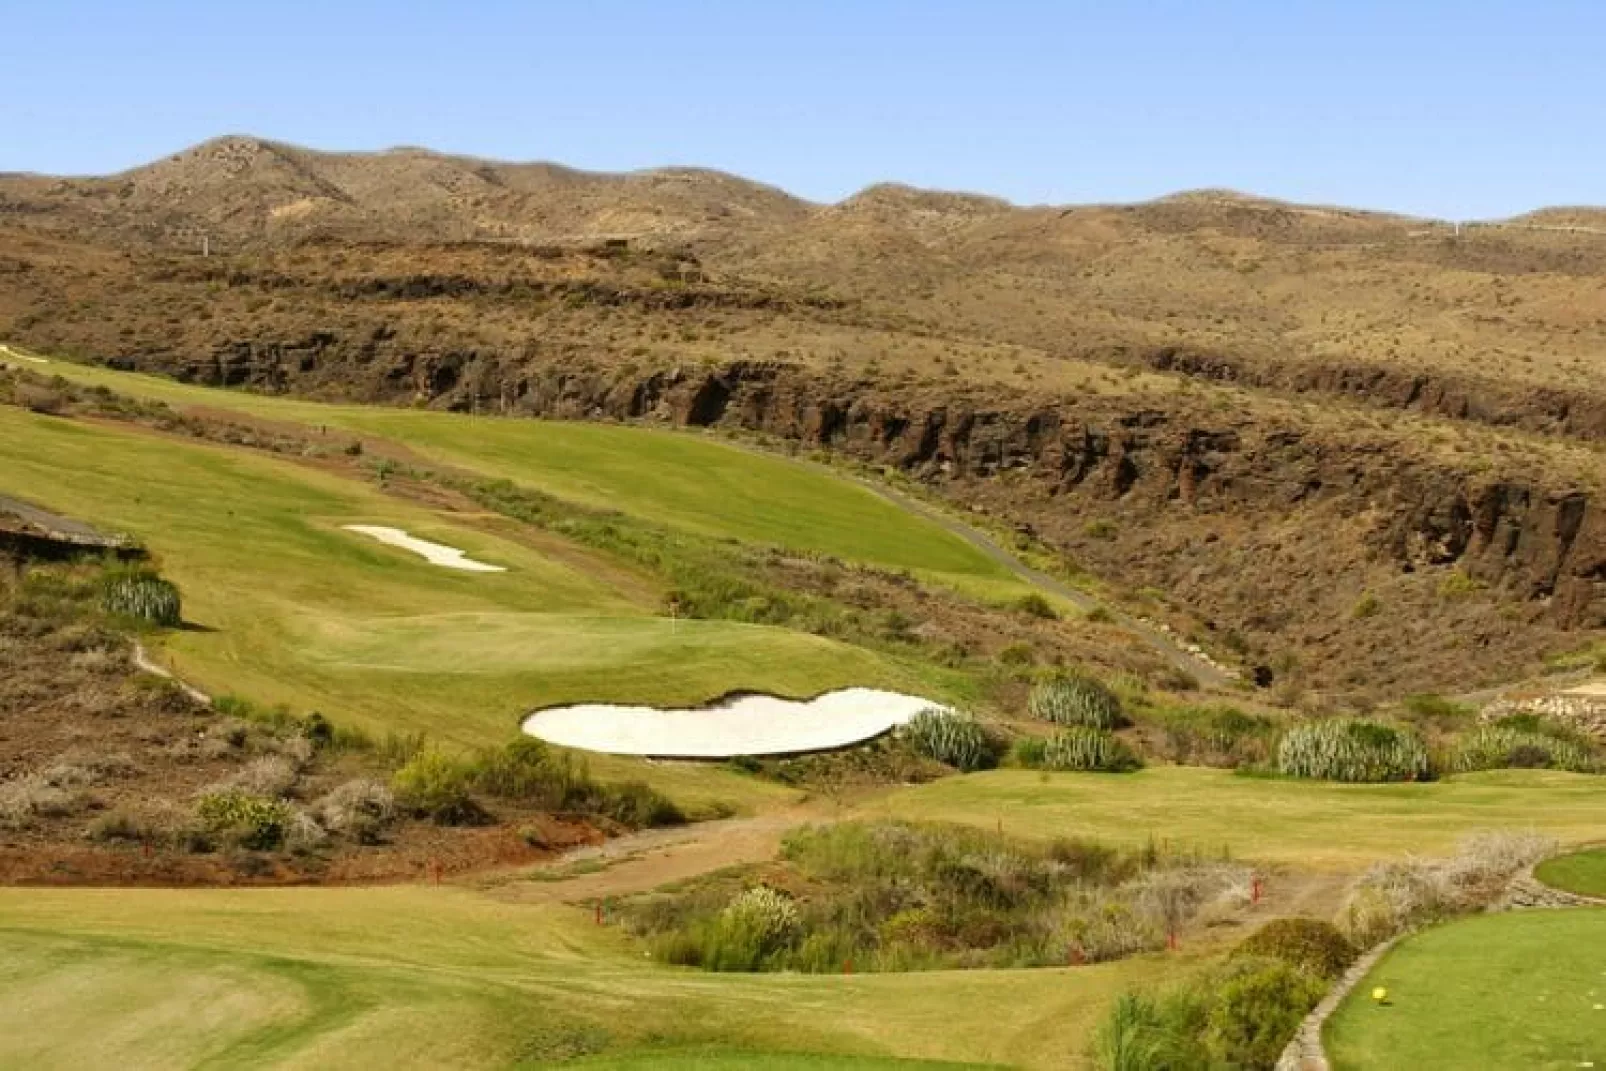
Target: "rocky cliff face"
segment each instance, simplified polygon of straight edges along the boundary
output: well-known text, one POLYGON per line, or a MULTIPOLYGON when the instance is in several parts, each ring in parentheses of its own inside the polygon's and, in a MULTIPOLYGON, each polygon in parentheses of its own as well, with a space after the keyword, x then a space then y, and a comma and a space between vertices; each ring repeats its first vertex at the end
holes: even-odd
MULTIPOLYGON (((1173 548, 1205 563, 1248 545, 1223 528, 1280 529, 1283 546, 1304 549, 1302 583, 1331 588, 1348 572, 1465 576, 1463 585, 1521 603, 1558 629, 1606 627, 1606 520, 1593 490, 1473 475, 1447 465, 1407 459, 1387 433, 1333 440, 1311 430, 1188 406, 1134 409, 1096 398, 1056 402, 1006 392, 956 388, 936 398, 859 379, 826 377, 783 362, 736 362, 717 368, 628 371, 559 365, 477 352, 402 353, 380 332, 358 341, 319 334, 291 342, 241 342, 173 370, 185 378, 216 384, 305 391, 333 381, 371 400, 419 400, 454 409, 572 419, 648 420, 692 427, 739 427, 897 468, 968 500, 988 502, 1128 581, 1187 588, 1190 577, 1162 569, 1123 570, 1123 546, 1107 547, 1082 535, 1088 518, 1119 516, 1131 542, 1146 530, 1154 546, 1166 545, 1165 531, 1188 531, 1198 537, 1173 548)), ((1288 600, 1282 577, 1232 577, 1267 604, 1288 600)))
POLYGON ((1593 392, 1534 386, 1519 388, 1484 377, 1416 369, 1363 361, 1282 363, 1269 361, 1253 364, 1227 356, 1162 347, 1144 353, 1134 362, 1157 371, 1176 373, 1203 380, 1296 394, 1324 394, 1352 398, 1378 408, 1403 410, 1452 419, 1594 441, 1606 440, 1606 400, 1593 392))

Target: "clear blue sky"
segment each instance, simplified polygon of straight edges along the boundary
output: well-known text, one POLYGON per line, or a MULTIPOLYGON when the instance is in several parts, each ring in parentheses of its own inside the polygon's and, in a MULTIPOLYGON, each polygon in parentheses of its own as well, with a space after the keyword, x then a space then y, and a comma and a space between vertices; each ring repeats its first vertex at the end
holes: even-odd
POLYGON ((690 163, 736 171, 816 200, 835 200, 877 180, 988 192, 1026 203, 1137 200, 1185 188, 1224 186, 1299 200, 1347 203, 1459 218, 1507 215, 1546 204, 1606 203, 1606 0, 1347 0, 1163 0, 932 2, 613 0, 460 0, 456 3, 0 0, 0 169, 92 174, 125 168, 224 132, 247 132, 322 148, 373 148, 410 144, 507 159, 547 159, 601 170, 690 163))

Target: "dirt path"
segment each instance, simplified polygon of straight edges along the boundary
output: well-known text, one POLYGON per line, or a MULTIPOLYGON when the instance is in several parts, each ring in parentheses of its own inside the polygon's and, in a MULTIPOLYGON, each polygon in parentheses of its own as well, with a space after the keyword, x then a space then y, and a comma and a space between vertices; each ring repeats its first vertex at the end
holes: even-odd
POLYGON ((152 659, 142 644, 136 641, 133 646, 130 659, 136 669, 172 681, 186 694, 197 702, 209 706, 212 701, 209 695, 179 678, 168 669, 152 659))
POLYGON ((801 804, 790 808, 751 817, 708 822, 669 829, 648 830, 571 851, 538 868, 483 880, 478 884, 492 896, 518 903, 572 903, 636 894, 733 866, 764 862, 774 858, 787 831, 810 822, 832 820, 819 805, 801 804))

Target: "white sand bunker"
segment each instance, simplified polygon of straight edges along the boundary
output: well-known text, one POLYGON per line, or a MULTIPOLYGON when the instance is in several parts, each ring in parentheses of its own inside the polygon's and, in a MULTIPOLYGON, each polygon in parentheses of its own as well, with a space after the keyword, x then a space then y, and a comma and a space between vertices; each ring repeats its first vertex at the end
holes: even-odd
POLYGON ((389 527, 360 525, 344 525, 344 529, 369 536, 383 543, 411 551, 423 557, 432 564, 447 568, 476 572, 506 572, 504 567, 481 562, 468 558, 462 550, 413 537, 403 530, 389 527))
POLYGON ((660 757, 719 758, 807 752, 841 747, 868 740, 910 720, 916 713, 939 705, 920 697, 866 688, 851 688, 830 692, 804 702, 759 695, 743 695, 704 708, 678 709, 592 704, 550 708, 529 716, 522 725, 525 733, 559 745, 613 754, 660 757))

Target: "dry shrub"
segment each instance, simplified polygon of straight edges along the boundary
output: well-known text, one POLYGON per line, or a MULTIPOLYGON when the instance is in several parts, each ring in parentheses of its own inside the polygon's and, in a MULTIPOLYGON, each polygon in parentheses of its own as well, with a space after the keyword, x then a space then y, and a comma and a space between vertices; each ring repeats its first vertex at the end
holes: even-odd
POLYGON ((1338 926, 1353 943, 1363 948, 1432 921, 1481 909, 1497 898, 1515 874, 1555 851, 1555 840, 1536 833, 1488 831, 1465 839, 1456 855, 1446 858, 1406 859, 1373 866, 1353 885, 1339 914, 1338 926))
POLYGON ((28 383, 22 383, 15 388, 14 397, 17 404, 35 413, 53 415, 61 413, 66 408, 66 398, 60 393, 45 386, 28 383))
POLYGON ((329 834, 313 817, 303 810, 297 808, 292 811, 286 824, 283 836, 284 847, 293 852, 305 852, 314 850, 327 844, 330 838, 329 834))
POLYGON ((242 768, 220 782, 202 789, 200 795, 234 791, 249 796, 269 798, 281 798, 290 794, 298 780, 298 771, 294 763, 280 755, 270 755, 253 759, 242 768))
POLYGON ((373 843, 396 818, 396 801, 390 789, 378 781, 359 778, 341 784, 316 802, 311 809, 311 814, 321 826, 332 834, 349 836, 363 843, 373 843))
POLYGON ((71 813, 76 809, 73 795, 49 783, 41 776, 34 773, 0 784, 0 824, 10 828, 29 828, 37 818, 61 817, 71 813))
POLYGON ((1162 947, 1167 936, 1201 915, 1227 912, 1242 907, 1249 899, 1250 870, 1240 865, 1202 863, 1148 870, 1112 889, 1086 892, 1076 910, 1065 918, 1059 940, 1078 951, 1087 962, 1102 962, 1162 947))

